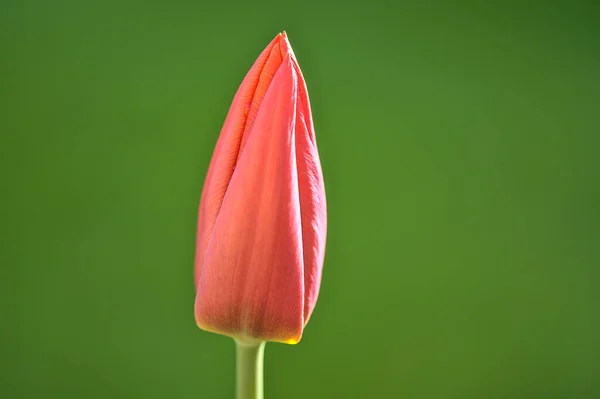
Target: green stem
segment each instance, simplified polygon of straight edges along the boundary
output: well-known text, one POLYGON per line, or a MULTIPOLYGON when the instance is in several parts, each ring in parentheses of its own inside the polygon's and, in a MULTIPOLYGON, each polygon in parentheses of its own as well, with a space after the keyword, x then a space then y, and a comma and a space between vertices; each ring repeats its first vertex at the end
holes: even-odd
POLYGON ((263 399, 263 365, 265 342, 247 342, 235 340, 236 344, 236 399, 263 399))

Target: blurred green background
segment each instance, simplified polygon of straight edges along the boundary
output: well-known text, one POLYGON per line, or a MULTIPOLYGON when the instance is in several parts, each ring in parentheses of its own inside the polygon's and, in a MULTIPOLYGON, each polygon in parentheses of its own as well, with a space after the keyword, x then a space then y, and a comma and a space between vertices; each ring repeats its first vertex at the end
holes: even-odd
POLYGON ((198 330, 194 322, 192 277, 197 207, 203 181, 217 136, 235 90, 259 53, 279 31, 286 29, 308 83, 328 194, 329 216, 328 245, 320 301, 299 345, 268 344, 266 351, 266 398, 541 398, 600 398, 600 8, 595 1, 445 1, 303 1, 68 1, 0 0, 0 259, 1 265, 0 398, 234 398, 234 345, 230 339, 198 330))

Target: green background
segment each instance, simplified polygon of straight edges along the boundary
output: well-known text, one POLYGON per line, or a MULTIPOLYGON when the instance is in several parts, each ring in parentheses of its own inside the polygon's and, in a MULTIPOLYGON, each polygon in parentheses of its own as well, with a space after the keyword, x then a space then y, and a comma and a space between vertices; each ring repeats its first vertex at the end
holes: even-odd
POLYGON ((237 86, 260 52, 279 31, 286 30, 308 83, 328 196, 329 230, 321 297, 300 345, 266 345, 266 398, 516 398, 600 398, 600 8, 595 1, 500 2, 364 1, 132 1, 0 0, 0 263, 0 398, 234 398, 234 345, 230 339, 198 330, 194 321, 192 276, 197 208, 203 180, 218 133, 237 86))

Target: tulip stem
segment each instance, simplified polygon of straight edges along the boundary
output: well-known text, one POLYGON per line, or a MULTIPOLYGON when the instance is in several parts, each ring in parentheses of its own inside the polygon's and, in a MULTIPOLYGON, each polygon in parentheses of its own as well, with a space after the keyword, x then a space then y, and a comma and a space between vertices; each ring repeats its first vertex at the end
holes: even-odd
POLYGON ((263 399, 263 365, 265 342, 244 342, 236 339, 236 399, 263 399))

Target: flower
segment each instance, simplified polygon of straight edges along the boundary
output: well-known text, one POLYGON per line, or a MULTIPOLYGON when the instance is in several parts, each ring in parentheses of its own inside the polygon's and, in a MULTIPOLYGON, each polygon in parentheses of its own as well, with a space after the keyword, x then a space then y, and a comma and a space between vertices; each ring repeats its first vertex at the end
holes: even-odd
POLYGON ((287 37, 284 32, 277 35, 257 59, 239 87, 222 128, 206 177, 200 203, 195 264, 196 299, 195 304, 196 322, 201 329, 230 336, 240 340, 253 340, 298 343, 315 306, 320 286, 326 239, 326 204, 324 184, 305 81, 287 37))

